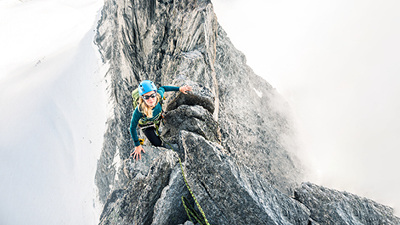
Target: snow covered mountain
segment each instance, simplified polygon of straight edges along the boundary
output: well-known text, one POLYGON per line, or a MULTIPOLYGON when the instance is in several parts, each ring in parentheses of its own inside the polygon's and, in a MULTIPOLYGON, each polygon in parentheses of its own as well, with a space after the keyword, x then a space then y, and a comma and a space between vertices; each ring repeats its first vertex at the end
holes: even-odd
MULTIPOLYGON (((260 43, 248 37, 254 31, 269 25, 258 19, 248 23, 248 19, 268 14, 271 20, 279 20, 271 29, 286 41, 275 41, 276 49, 269 45, 254 47, 264 69, 266 61, 281 65, 281 70, 298 59, 287 57, 288 49, 300 52, 296 38, 292 46, 285 42, 293 35, 283 33, 282 26, 301 32, 308 30, 294 24, 291 19, 308 10, 316 10, 331 26, 321 28, 326 34, 335 24, 330 20, 344 15, 346 22, 345 31, 352 30, 358 38, 353 42, 360 57, 375 48, 378 60, 396 63, 397 56, 386 53, 395 52, 397 40, 388 30, 397 20, 392 16, 398 7, 392 0, 377 8, 370 2, 357 2, 333 15, 323 5, 311 3, 313 7, 303 4, 274 3, 276 8, 266 10, 260 2, 252 2, 239 9, 243 12, 226 18, 221 12, 221 6, 228 15, 239 1, 212 1, 219 5, 218 22, 209 1, 155 1, 43 0, 0 0, 0 150, 0 224, 91 224, 125 222, 164 224, 187 221, 180 199, 181 195, 189 196, 177 165, 177 155, 184 159, 188 181, 210 220, 219 224, 254 223, 269 221, 297 224, 306 223, 334 224, 349 222, 371 224, 384 220, 388 223, 397 224, 399 219, 394 216, 391 208, 362 197, 308 183, 299 184, 302 179, 302 166, 292 152, 297 146, 287 103, 275 89, 247 66, 246 57, 236 49, 228 38, 228 33, 237 47, 237 33, 246 34, 246 42, 260 43), (167 102, 169 114, 164 131, 165 138, 179 146, 178 154, 162 148, 146 147, 146 158, 140 163, 131 162, 128 158, 132 145, 127 128, 132 111, 129 92, 143 78, 154 79, 158 85, 190 83, 196 88, 190 98, 172 95, 167 102), (369 19, 369 30, 384 40, 379 46, 374 37, 353 27, 353 8, 362 9, 369 19), (226 33, 218 23, 225 19, 235 26, 226 33), (264 59, 265 51, 273 51, 273 58, 264 59), (245 16, 245 10, 250 10, 251 16, 245 16), (93 180, 97 169, 96 186, 93 180), (359 40, 364 45, 355 45, 359 40), (236 212, 250 212, 245 215, 236 212)), ((388 83, 396 81, 383 76, 376 84, 381 95, 375 95, 370 98, 375 107, 369 111, 377 117, 367 127, 378 131, 386 129, 387 123, 396 124, 396 100, 383 116, 379 111, 390 99, 385 97, 398 93, 388 83)), ((396 126, 390 126, 391 134, 383 139, 380 134, 371 145, 383 150, 374 167, 386 168, 385 175, 393 178, 394 184, 387 185, 385 202, 395 202, 397 179, 389 169, 394 168, 386 158, 392 154, 386 151, 397 144, 389 141, 398 137, 396 126)), ((364 170, 360 167, 351 172, 362 178, 368 176, 366 184, 382 183, 382 169, 364 170)), ((322 164, 321 153, 349 163, 354 156, 362 162, 359 152, 327 154, 322 149, 319 155, 315 154, 312 161, 322 164)), ((281 88, 282 81, 276 81, 276 71, 267 69, 270 78, 293 104, 293 94, 281 88)), ((361 67, 391 75, 386 67, 374 67, 370 58, 364 57, 370 64, 361 67)), ((349 97, 350 104, 331 104, 336 107, 351 106, 361 95, 349 97)), ((285 70, 282 75, 291 86, 303 82, 285 77, 289 72, 285 70)), ((309 101, 294 104, 305 104, 314 109, 319 109, 316 102, 309 101)), ((305 58, 305 66, 322 61, 312 58, 305 58)), ((362 122, 357 120, 345 134, 357 133, 354 126, 362 122)), ((265 41, 265 34, 253 34, 256 40, 265 41)), ((329 45, 314 36, 318 47, 329 45)), ((320 124, 310 128, 322 134, 320 124)), ((306 18, 314 22, 313 14, 308 12, 306 18)), ((337 43, 348 43, 339 37, 337 43)), ((345 177, 342 171, 335 177, 345 177)), ((338 167, 342 164, 336 162, 331 165, 338 167)), ((321 87, 335 80, 329 79, 321 87)), ((313 88, 308 94, 316 95, 313 88)), ((342 8, 339 3, 332 8, 342 8)), ((371 105, 364 102, 364 109, 371 105)), ((326 181, 331 177, 322 177, 326 181)))
POLYGON ((95 210, 96 189, 94 185, 94 174, 102 143, 107 113, 107 101, 103 68, 98 50, 93 41, 95 27, 103 1, 24 1, 6 0, 0 2, 0 28, 2 32, 0 39, 0 153, 0 224, 7 225, 33 224, 37 225, 50 224, 97 224, 99 212, 95 210))

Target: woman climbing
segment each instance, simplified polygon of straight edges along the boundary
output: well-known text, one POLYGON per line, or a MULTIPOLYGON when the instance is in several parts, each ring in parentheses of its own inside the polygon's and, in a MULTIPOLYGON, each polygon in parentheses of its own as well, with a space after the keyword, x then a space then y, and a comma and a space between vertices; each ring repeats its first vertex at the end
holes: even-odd
POLYGON ((145 152, 139 141, 139 139, 135 128, 139 125, 145 135, 154 146, 162 146, 162 141, 161 141, 157 131, 160 121, 162 117, 162 108, 161 101, 164 96, 164 92, 175 91, 181 91, 184 95, 188 91, 192 91, 192 87, 188 86, 177 87, 173 86, 163 86, 157 89, 153 82, 148 80, 145 80, 140 83, 138 87, 139 95, 139 104, 135 109, 132 118, 130 126, 130 132, 135 144, 135 150, 131 154, 135 160, 141 159, 141 151, 145 152))

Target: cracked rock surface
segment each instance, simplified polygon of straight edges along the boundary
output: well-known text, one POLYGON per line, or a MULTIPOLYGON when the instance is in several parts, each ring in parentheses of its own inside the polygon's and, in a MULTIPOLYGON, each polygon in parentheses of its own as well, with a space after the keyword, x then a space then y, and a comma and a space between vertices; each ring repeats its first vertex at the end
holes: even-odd
POLYGON ((106 77, 112 109, 109 116, 102 151, 98 162, 95 181, 98 188, 99 198, 104 207, 100 219, 100 224, 170 225, 181 224, 191 224, 181 202, 181 196, 188 198, 191 206, 196 207, 185 185, 178 159, 182 159, 187 180, 210 222, 215 224, 395 224, 399 222, 398 218, 393 216, 391 209, 371 201, 309 184, 300 185, 302 178, 302 166, 295 154, 297 146, 288 104, 270 84, 257 75, 247 66, 245 56, 233 46, 224 30, 218 23, 210 0, 150 0, 146 1, 132 0, 105 0, 98 26, 95 42, 99 47, 104 62, 109 68, 106 77), (194 90, 186 95, 178 92, 167 92, 163 105, 165 117, 161 135, 172 147, 164 143, 164 147, 152 147, 146 140, 141 161, 136 161, 128 157, 135 146, 128 131, 133 111, 131 93, 141 81, 146 79, 154 81, 157 86, 170 85, 178 86, 189 84, 194 90))
POLYGON ((224 153, 223 147, 219 145, 204 139, 203 137, 190 132, 182 131, 182 146, 185 151, 185 162, 188 182, 196 196, 197 199, 202 203, 204 212, 209 218, 210 224, 304 224, 308 224, 309 212, 303 205, 279 191, 257 173, 251 170, 241 163, 224 153))
POLYGON ((296 189, 295 194, 296 199, 310 209, 312 219, 321 224, 369 224, 373 225, 384 224, 400 224, 400 219, 393 215, 393 209, 365 198, 346 192, 341 192, 336 190, 330 189, 307 182, 306 183, 302 183, 300 187, 296 189))

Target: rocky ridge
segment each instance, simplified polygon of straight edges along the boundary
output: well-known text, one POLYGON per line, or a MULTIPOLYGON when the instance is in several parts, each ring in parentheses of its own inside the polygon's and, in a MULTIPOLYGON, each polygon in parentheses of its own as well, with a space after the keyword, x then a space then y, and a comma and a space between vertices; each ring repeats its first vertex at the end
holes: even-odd
POLYGON ((96 178, 100 201, 105 205, 99 224, 188 224, 188 218, 181 201, 181 197, 191 198, 183 180, 177 157, 182 159, 187 180, 211 224, 397 224, 399 220, 388 207, 346 194, 307 183, 299 184, 301 180, 301 164, 292 152, 297 147, 287 104, 272 86, 255 74, 246 64, 245 56, 234 48, 227 35, 219 25, 211 2, 206 0, 154 0, 144 1, 106 0, 99 23, 96 41, 105 62, 110 66, 106 76, 109 81, 109 92, 113 110, 109 118, 102 151, 97 167, 96 178), (173 150, 161 147, 144 146, 146 152, 140 161, 130 160, 129 155, 134 146, 128 130, 133 110, 130 92, 144 79, 153 80, 158 86, 190 84, 194 90, 186 96, 180 93, 168 93, 163 106, 166 112, 162 135, 165 140, 172 144, 173 150))

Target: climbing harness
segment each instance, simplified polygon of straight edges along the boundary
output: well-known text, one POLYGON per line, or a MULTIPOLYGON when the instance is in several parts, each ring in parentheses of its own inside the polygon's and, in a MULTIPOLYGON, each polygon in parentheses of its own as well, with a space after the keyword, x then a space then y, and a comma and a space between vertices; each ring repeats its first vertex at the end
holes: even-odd
POLYGON ((142 126, 138 127, 141 129, 139 130, 142 130, 152 127, 156 128, 156 126, 153 122, 152 124, 144 125, 146 126, 142 126))
MULTIPOLYGON (((196 198, 191 189, 186 179, 186 178, 181 160, 179 156, 178 157, 179 163, 181 168, 182 174, 185 184, 189 191, 197 206, 201 213, 202 217, 202 219, 198 214, 193 207, 189 204, 188 203, 189 207, 187 206, 185 202, 189 203, 188 202, 188 199, 183 196, 181 198, 184 207, 188 217, 191 222, 194 223, 192 219, 190 218, 192 217, 201 225, 210 225, 206 217, 204 212, 196 198)), ((173 148, 170 143, 166 142, 158 133, 158 130, 157 133, 162 141, 167 144, 168 144, 171 149, 176 152, 173 148)))
MULTIPOLYGON (((164 118, 163 114, 164 112, 162 109, 161 111, 156 117, 155 115, 155 119, 150 121, 147 121, 146 118, 141 118, 138 123, 139 124, 139 128, 140 130, 144 130, 151 127, 154 127, 156 131, 157 136, 161 137, 160 136, 158 132, 159 128, 161 124, 164 124, 164 118)), ((143 141, 139 143, 141 143, 142 146, 144 142, 144 140, 145 139, 142 139, 143 141)), ((162 106, 162 101, 160 103, 162 106)), ((141 140, 140 138, 139 141, 141 140)))
MULTIPOLYGON (((141 122, 142 118, 140 121, 139 119, 139 129, 143 131, 144 130, 148 128, 155 128, 156 133, 158 137, 160 137, 159 130, 160 124, 164 122, 163 121, 164 117, 163 118, 162 112, 161 112, 158 117, 155 121, 149 121, 141 122)), ((144 138, 139 138, 139 141, 140 145, 143 145, 145 140, 144 138)))
MULTIPOLYGON (((182 174, 185 184, 189 191, 196 204, 197 207, 200 211, 201 217, 194 208, 194 207, 187 203, 189 202, 187 198, 183 196, 181 198, 184 207, 188 217, 191 222, 194 223, 192 219, 193 217, 197 221, 199 225, 210 225, 206 217, 204 212, 192 191, 186 179, 183 166, 180 157, 178 156, 179 163, 181 168, 182 174)), ((174 148, 167 142, 163 139, 159 133, 159 127, 161 123, 164 124, 163 109, 156 119, 152 121, 145 121, 142 117, 139 121, 139 126, 141 130, 149 128, 154 127, 157 135, 164 143, 168 144, 171 149, 176 152, 174 148)), ((141 95, 149 90, 138 90, 142 87, 140 86, 132 92, 133 106, 134 110, 138 105, 138 101, 141 95)), ((146 88, 155 88, 154 84, 145 84, 146 88)), ((139 139, 140 144, 143 145, 145 139, 139 139)), ((163 100, 166 100, 164 95, 160 102, 162 107, 163 100)))

